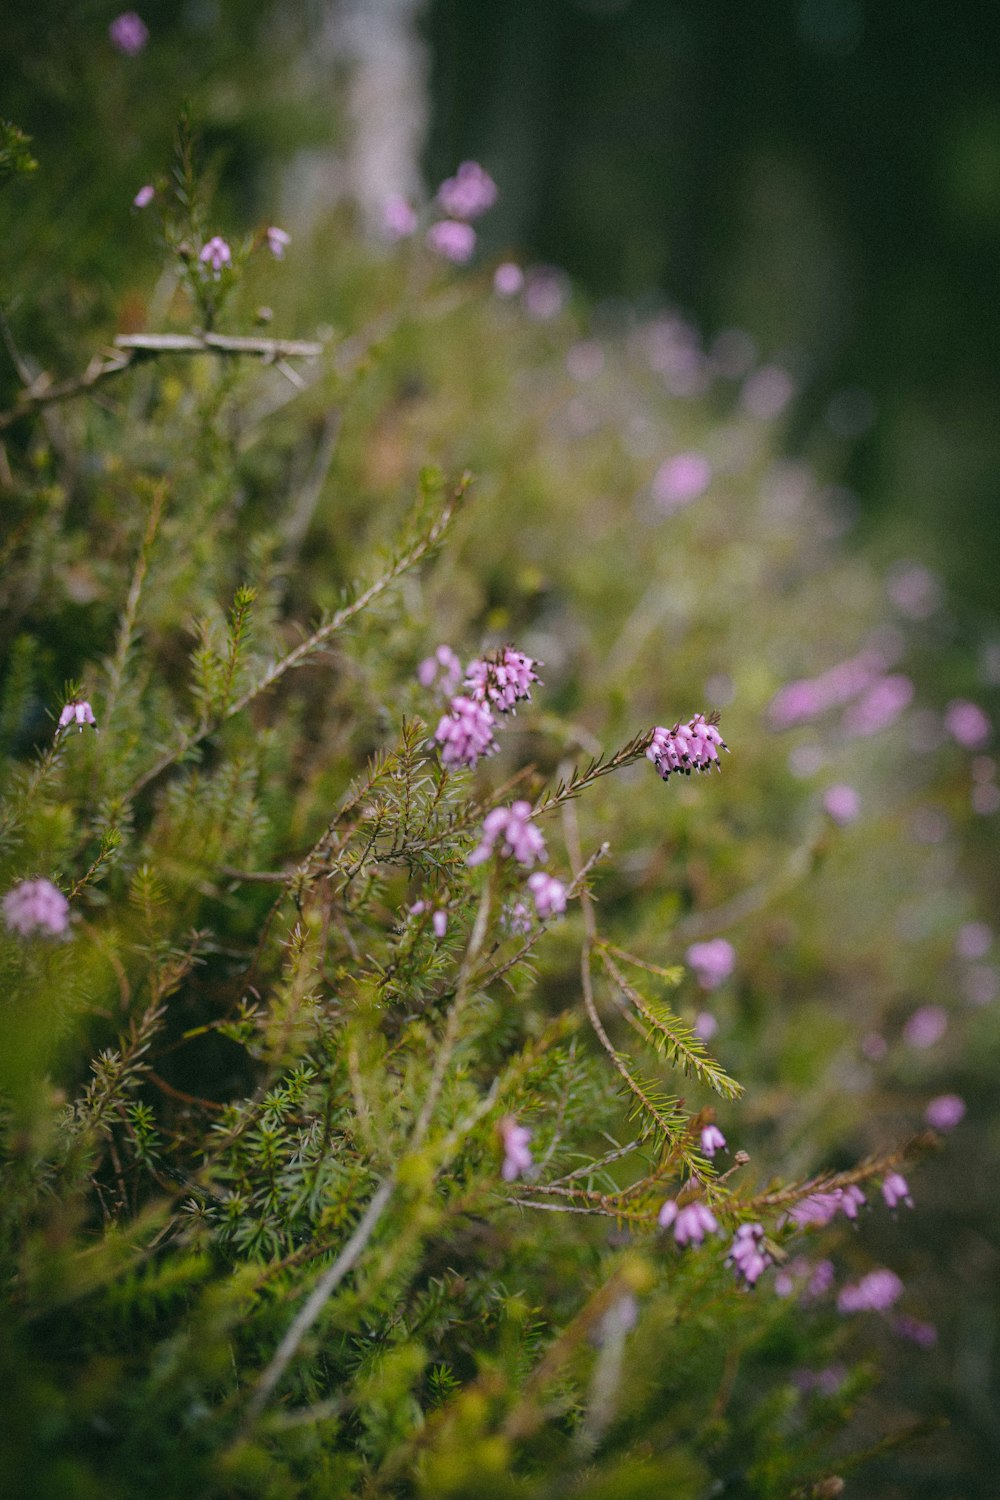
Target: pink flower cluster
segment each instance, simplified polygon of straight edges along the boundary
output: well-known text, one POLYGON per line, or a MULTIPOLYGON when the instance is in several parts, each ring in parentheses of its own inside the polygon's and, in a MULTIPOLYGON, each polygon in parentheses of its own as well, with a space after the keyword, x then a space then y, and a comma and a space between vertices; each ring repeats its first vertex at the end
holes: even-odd
POLYGON ((863 1311, 885 1311, 896 1303, 903 1291, 903 1283, 891 1270, 883 1268, 870 1272, 856 1283, 843 1287, 837 1298, 838 1311, 847 1314, 863 1311))
POLYGON ((813 1193, 802 1199, 789 1210, 788 1217, 799 1228, 810 1226, 826 1227, 839 1211, 852 1220, 857 1218, 859 1210, 867 1201, 863 1192, 854 1184, 845 1187, 813 1193))
POLYGON ((430 912, 432 929, 438 940, 443 939, 447 932, 448 920, 447 910, 443 908, 435 908, 431 903, 421 899, 409 907, 410 915, 420 916, 430 912))
POLYGON ((229 267, 232 263, 232 254, 229 244, 220 236, 216 235, 209 239, 200 250, 198 258, 200 262, 210 268, 214 276, 218 280, 224 267, 229 267))
POLYGON ((660 726, 655 727, 646 753, 665 782, 674 771, 688 776, 692 770, 704 771, 719 763, 718 748, 728 749, 719 733, 714 717, 707 720, 702 714, 695 714, 687 724, 678 723, 670 730, 660 726))
POLYGON ((681 1246, 701 1244, 709 1233, 719 1233, 719 1225, 714 1215, 707 1205, 698 1199, 680 1208, 675 1200, 667 1200, 660 1209, 658 1217, 659 1226, 664 1229, 673 1226, 675 1240, 681 1246))
POLYGON ((702 988, 707 991, 712 991, 719 987, 731 974, 735 964, 736 954, 732 945, 725 938, 717 938, 691 945, 687 950, 685 956, 687 962, 694 971, 702 988))
POLYGON ((518 1124, 513 1116, 506 1116, 500 1121, 499 1128, 504 1151, 501 1175, 505 1182, 511 1182, 531 1169, 533 1161, 528 1145, 533 1135, 531 1130, 518 1124))
POLYGON ((753 1286, 772 1262, 770 1254, 763 1248, 764 1230, 760 1223, 743 1223, 737 1229, 727 1259, 749 1286, 753 1286))
POLYGON ((843 661, 819 676, 791 681, 778 690, 771 702, 768 713, 772 727, 779 730, 788 729, 817 717, 831 708, 841 706, 865 691, 875 680, 884 666, 884 657, 875 652, 863 652, 856 657, 843 661))
POLYGON ((70 700, 62 709, 58 723, 58 730, 62 731, 75 724, 82 734, 85 725, 97 729, 96 720, 89 702, 85 700, 70 700))
POLYGON ((444 213, 450 218, 464 220, 476 219, 490 209, 496 201, 498 194, 497 184, 479 163, 469 160, 461 163, 454 176, 443 181, 437 193, 437 201, 444 213))
POLYGON ((49 880, 41 878, 20 883, 7 893, 3 901, 3 914, 8 927, 23 936, 38 932, 59 936, 65 933, 69 922, 69 904, 64 894, 49 880))
POLYGON ((127 11, 118 15, 111 23, 108 29, 109 38, 113 46, 122 54, 128 56, 136 55, 144 49, 149 39, 149 31, 142 19, 135 11, 127 11))
POLYGON ((468 857, 467 862, 471 867, 488 860, 498 843, 503 855, 515 858, 522 866, 529 868, 546 857, 546 849, 543 836, 533 822, 531 804, 525 800, 517 800, 508 808, 494 808, 485 818, 479 845, 468 857))
POLYGON ((532 895, 539 919, 543 921, 565 912, 567 901, 567 891, 563 882, 543 871, 537 871, 529 877, 527 884, 532 895))
MULTIPOLYGON (((463 683, 466 693, 451 698, 447 713, 440 719, 434 737, 442 747, 442 759, 445 764, 475 766, 479 759, 496 752, 494 713, 514 712, 517 702, 529 700, 531 684, 540 680, 535 670, 538 663, 524 653, 507 646, 495 652, 474 660, 467 667, 463 683)), ((462 674, 459 659, 449 646, 441 644, 432 656, 421 662, 417 671, 418 679, 424 687, 437 686, 447 694, 453 693, 462 674)))

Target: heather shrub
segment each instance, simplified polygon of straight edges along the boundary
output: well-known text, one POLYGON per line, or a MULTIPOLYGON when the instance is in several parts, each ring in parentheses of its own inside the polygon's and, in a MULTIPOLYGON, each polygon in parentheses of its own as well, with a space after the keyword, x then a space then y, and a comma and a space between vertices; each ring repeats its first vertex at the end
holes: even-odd
POLYGON ((303 244, 268 223, 240 238, 219 223, 184 127, 175 160, 135 215, 165 258, 141 331, 79 346, 64 378, 38 373, 24 304, 7 316, 18 387, 2 417, 8 520, 0 603, 4 615, 1 1084, 4 1104, 5 1468, 12 1493, 57 1496, 376 1496, 830 1495, 934 1421, 933 1380, 880 1388, 881 1367, 933 1360, 939 1284, 930 1252, 910 1249, 927 1155, 975 1101, 976 1067, 997 1050, 977 844, 999 801, 978 682, 959 692, 941 663, 958 630, 933 574, 913 564, 886 573, 848 545, 850 502, 818 465, 782 456, 794 380, 732 338, 707 352, 678 316, 590 315, 553 271, 454 269, 489 191, 467 168, 417 221, 394 212, 389 243, 367 244, 344 215, 303 244))

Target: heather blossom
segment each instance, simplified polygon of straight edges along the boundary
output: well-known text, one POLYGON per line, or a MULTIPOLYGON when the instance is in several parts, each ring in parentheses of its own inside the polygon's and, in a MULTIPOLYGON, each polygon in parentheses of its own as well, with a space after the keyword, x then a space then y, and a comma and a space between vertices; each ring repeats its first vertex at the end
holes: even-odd
POLYGON ((493 280, 494 291, 500 298, 510 298, 519 294, 524 287, 525 279, 522 269, 515 262, 507 261, 498 265, 495 270, 493 280))
POLYGON ((436 199, 446 215, 454 220, 471 220, 479 217, 494 205, 498 194, 497 184, 478 162, 466 161, 459 166, 455 175, 441 183, 436 199))
POLYGON ((903 1292, 903 1283, 891 1270, 883 1268, 872 1271, 855 1283, 843 1287, 837 1298, 838 1311, 844 1314, 866 1311, 886 1311, 896 1302, 903 1292))
POLYGON ((682 1246, 690 1244, 701 1245, 707 1233, 719 1233, 718 1222, 709 1207, 698 1199, 680 1208, 675 1200, 667 1200, 660 1209, 658 1217, 659 1226, 664 1229, 673 1226, 675 1241, 682 1246))
POLYGON ((113 46, 122 54, 130 56, 140 53, 148 43, 149 31, 142 19, 135 11, 127 11, 118 15, 111 23, 108 29, 108 34, 113 46))
POLYGON ((928 1125, 937 1130, 947 1131, 956 1127, 966 1115, 966 1103, 958 1094, 944 1094, 931 1100, 925 1109, 924 1118, 928 1125))
POLYGON ((692 770, 704 771, 719 763, 718 748, 728 749, 718 731, 714 717, 708 720, 699 712, 686 724, 677 723, 670 731, 660 725, 654 728, 646 755, 653 763, 665 782, 674 771, 688 776, 692 770))
POLYGON ((701 496, 709 487, 712 477, 712 465, 704 454, 692 451, 676 455, 662 463, 654 477, 652 484, 653 499, 662 510, 669 512, 682 508, 701 496))
POLYGON ((143 209, 148 206, 155 196, 155 187, 151 184, 145 184, 137 192, 133 200, 133 206, 137 209, 143 209))
POLYGON ((431 925, 437 939, 443 939, 447 932, 448 916, 446 909, 433 907, 431 903, 421 899, 411 905, 409 909, 410 915, 417 916, 430 912, 431 918, 431 925))
POLYGON ((9 928, 26 937, 36 931, 58 936, 65 934, 69 921, 69 904, 64 894, 48 879, 42 878, 22 882, 7 893, 3 901, 4 918, 9 928))
POLYGON ((529 908, 520 900, 505 908, 501 915, 501 924, 507 932, 513 935, 526 935, 531 932, 533 923, 529 908))
POLYGON ((883 1181, 881 1190, 886 1204, 891 1209, 895 1209, 901 1202, 912 1209, 913 1203, 906 1180, 901 1174, 894 1172, 887 1175, 883 1181))
POLYGON ((409 201, 401 195, 393 194, 386 198, 382 206, 382 229, 385 237, 391 241, 396 241, 410 237, 415 232, 418 222, 417 213, 409 201))
POLYGON ((809 1226, 826 1227, 839 1211, 852 1220, 857 1218, 859 1209, 866 1203, 865 1194, 854 1184, 847 1187, 815 1192, 802 1199, 789 1210, 788 1217, 799 1229, 809 1226))
POLYGON ((937 1044, 944 1036, 948 1026, 948 1015, 945 1009, 939 1006, 922 1006, 912 1013, 903 1029, 903 1039, 909 1046, 919 1049, 927 1049, 937 1044))
POLYGON ((220 277, 223 268, 232 265, 232 254, 229 244, 220 236, 216 235, 206 242, 199 253, 199 261, 211 268, 216 279, 220 277))
POLYGON ((772 1262, 771 1257, 763 1247, 764 1229, 760 1223, 743 1223, 737 1229, 727 1259, 749 1286, 755 1285, 760 1276, 772 1262))
POLYGON ((280 260, 284 258, 285 251, 291 242, 291 236, 284 230, 275 226, 269 226, 265 232, 265 239, 269 250, 276 259, 280 260))
POLYGON ((505 1182, 511 1182, 528 1171, 534 1163, 528 1145, 534 1133, 529 1129, 518 1124, 513 1116, 506 1116, 499 1122, 499 1127, 504 1153, 501 1175, 505 1182))
POLYGON ((462 678, 462 666, 459 658, 449 645, 440 644, 432 655, 421 661, 417 669, 417 679, 424 688, 434 687, 447 696, 454 694, 462 678))
POLYGON ((687 950, 685 955, 686 961, 695 972, 701 988, 707 991, 715 990, 729 977, 735 965, 736 953, 732 945, 725 938, 718 938, 693 944, 687 950))
POLYGON ((531 684, 541 681, 534 668, 540 664, 524 653, 507 646, 496 652, 471 662, 467 670, 464 684, 473 700, 482 703, 488 702, 499 713, 513 712, 517 702, 531 700, 531 684))
POLYGON ((437 222, 428 229, 426 238, 428 246, 436 253, 456 264, 464 264, 470 260, 474 252, 476 243, 476 233, 469 224, 459 220, 445 219, 437 222))
POLYGON ((502 854, 516 859, 523 866, 528 868, 546 858, 544 838, 533 822, 531 805, 525 800, 517 800, 508 808, 495 808, 485 817, 479 846, 468 856, 467 863, 472 866, 482 863, 493 853, 496 844, 500 842, 502 854))
POLYGON ((991 721, 982 709, 975 703, 965 699, 957 699, 949 703, 945 713, 944 722, 946 730, 959 745, 971 749, 980 749, 989 741, 992 731, 991 721))
POLYGON ((566 912, 567 892, 564 883, 542 871, 536 871, 529 878, 527 883, 533 898, 539 919, 546 920, 551 917, 566 912))
POLYGON ((493 754, 499 749, 493 734, 494 724, 492 715, 486 706, 462 695, 451 699, 448 711, 440 720, 435 733, 435 739, 441 747, 441 757, 443 764, 450 766, 465 765, 473 768, 480 758, 493 754))
POLYGON ((890 727, 910 704, 914 694, 913 682, 907 677, 899 673, 882 676, 846 711, 844 718, 844 728, 849 734, 868 737, 890 727))
POLYGON ((85 724, 97 729, 96 721, 90 703, 85 700, 69 700, 62 709, 58 723, 58 730, 61 731, 75 724, 82 734, 85 724))
POLYGON ((860 801, 857 791, 849 785, 839 784, 828 788, 823 797, 823 806, 830 819, 839 825, 844 826, 854 821, 858 816, 860 809, 860 801))
POLYGON ((726 1151, 727 1147, 726 1141, 720 1129, 713 1123, 703 1128, 700 1135, 701 1149, 708 1157, 713 1158, 717 1150, 726 1151))

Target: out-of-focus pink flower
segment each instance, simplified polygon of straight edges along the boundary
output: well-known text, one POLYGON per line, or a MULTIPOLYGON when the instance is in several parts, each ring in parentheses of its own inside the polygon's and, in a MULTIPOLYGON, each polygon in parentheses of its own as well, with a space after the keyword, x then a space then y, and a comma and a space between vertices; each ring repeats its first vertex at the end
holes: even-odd
POLYGON ((531 932, 533 923, 529 908, 522 901, 517 901, 503 911, 500 920, 506 931, 513 935, 525 935, 531 932))
POLYGON ((24 937, 38 931, 57 936, 65 934, 69 921, 69 904, 64 894, 49 880, 42 878, 22 882, 11 889, 5 896, 3 902, 3 914, 8 927, 24 937))
POLYGON ((140 53, 148 43, 149 31, 139 15, 134 11, 127 11, 118 15, 111 23, 108 29, 108 34, 112 44, 122 54, 131 56, 140 53))
POLYGON ((532 820, 532 807, 526 800, 517 800, 508 808, 495 808, 485 817, 480 844, 468 857, 467 864, 473 866, 483 862, 493 853, 495 847, 499 842, 502 855, 513 857, 526 869, 546 858, 546 850, 543 836, 532 820))
POLYGON ((285 251, 291 242, 291 236, 284 230, 276 226, 269 226, 265 232, 265 239, 269 250, 276 259, 280 260, 284 258, 285 251))
POLYGON ((896 673, 882 677, 869 688, 860 699, 848 708, 844 716, 844 730, 853 735, 866 737, 882 731, 892 725, 909 705, 914 695, 913 683, 905 675, 896 673))
POLYGON ((465 264, 470 260, 475 250, 476 242, 476 231, 468 224, 460 220, 445 219, 432 224, 427 232, 426 239, 429 246, 435 253, 456 264, 465 264))
POLYGON ((857 1218, 859 1208, 866 1203, 865 1194, 854 1184, 844 1187, 813 1193, 802 1199, 788 1211, 788 1219, 801 1229, 810 1226, 825 1227, 839 1211, 852 1220, 857 1218))
POLYGON ((877 1032, 870 1032, 862 1039, 861 1046, 862 1054, 871 1061, 876 1062, 884 1058, 888 1049, 888 1045, 884 1036, 877 1032))
POLYGON ((481 165, 474 161, 464 161, 458 168, 454 176, 442 182, 437 194, 437 201, 446 215, 457 220, 471 220, 479 217, 494 205, 498 194, 497 184, 481 165))
POLYGON ((884 1200, 890 1209, 895 1209, 901 1202, 912 1209, 913 1201, 905 1178, 900 1173, 892 1172, 885 1177, 882 1184, 882 1192, 884 1200))
POLYGON ((468 664, 464 684, 470 696, 476 702, 487 702, 500 713, 513 711, 517 702, 531 700, 531 684, 541 681, 534 669, 540 664, 524 653, 508 646, 468 664))
POLYGON ((779 730, 788 729, 817 717, 831 708, 845 704, 869 687, 884 668, 884 659, 877 651, 869 650, 839 663, 816 677, 799 679, 786 683, 774 696, 768 710, 768 716, 772 727, 779 730))
POLYGON ((725 938, 717 938, 693 944, 687 950, 685 956, 686 962, 694 971, 702 988, 707 991, 712 991, 719 987, 731 974, 735 965, 736 953, 732 945, 725 938))
POLYGON ((860 799, 856 790, 849 785, 838 784, 828 788, 824 794, 823 801, 824 810, 833 821, 843 827, 857 819, 860 809, 860 799))
POLYGON ((560 313, 566 300, 566 279, 552 267, 540 267, 532 270, 526 277, 524 292, 524 307, 531 319, 542 322, 550 321, 560 313))
POLYGON ((887 1311, 903 1293, 903 1282, 890 1270, 883 1268, 868 1273, 859 1282, 843 1287, 837 1299, 837 1308, 843 1315, 864 1311, 887 1311))
POLYGON ((137 209, 143 209, 150 204, 155 196, 155 187, 151 184, 145 184, 138 191, 133 200, 133 206, 137 209))
POLYGON ((699 452, 692 451, 679 454, 665 461, 657 470, 652 482, 652 492, 655 503, 663 510, 669 512, 682 508, 701 496, 709 487, 712 477, 712 466, 707 457, 699 452))
POLYGON ((97 729, 96 721, 89 700, 70 700, 62 709, 58 723, 58 730, 61 731, 75 724, 82 734, 85 725, 97 729))
POLYGON ((963 977, 962 986, 964 997, 969 1004, 979 1007, 991 1004, 1000 992, 1000 974, 993 964, 976 964, 970 966, 963 977))
POLYGON ((435 739, 440 746, 442 763, 448 766, 465 765, 473 768, 480 758, 493 754, 499 749, 494 737, 494 720, 487 706, 464 696, 451 698, 448 711, 440 720, 435 732, 435 739))
POLYGON ((902 563, 891 569, 887 582, 887 592, 891 601, 900 612, 911 619, 922 620, 930 617, 940 606, 942 595, 941 584, 936 574, 922 564, 902 563))
POLYGON ((421 661, 417 669, 417 677, 420 684, 426 688, 435 687, 446 696, 454 694, 461 680, 462 670, 460 659, 450 646, 443 644, 438 646, 433 654, 421 661))
POLYGON ((962 1120, 966 1113, 966 1103, 958 1094, 945 1094, 932 1099, 925 1108, 924 1117, 926 1123, 936 1130, 946 1131, 955 1128, 962 1120))
POLYGON ((810 1301, 820 1300, 833 1286, 835 1279, 835 1269, 832 1261, 828 1259, 821 1259, 815 1265, 803 1291, 803 1300, 810 1301))
POLYGON ((956 699, 949 703, 944 716, 945 729, 959 745, 969 749, 982 749, 988 742, 992 733, 992 723, 981 707, 971 701, 963 699, 956 699))
POLYGON ((840 1209, 843 1214, 852 1221, 856 1219, 860 1208, 866 1205, 867 1200, 864 1193, 856 1184, 850 1184, 841 1190, 840 1209))
POLYGON ((916 1319, 906 1315, 900 1315, 892 1320, 892 1332, 924 1349, 933 1348, 937 1342, 937 1330, 934 1324, 916 1319))
POLYGON ((695 1034, 703 1041, 709 1041, 718 1031, 718 1021, 710 1012, 702 1011, 697 1014, 694 1025, 695 1034))
POLYGON ((409 907, 410 915, 417 916, 430 912, 431 916, 431 925, 436 937, 440 940, 446 935, 448 922, 447 910, 443 908, 435 908, 428 902, 421 899, 409 907))
POLYGON ((955 950, 958 957, 971 962, 983 958, 993 944, 993 931, 986 923, 978 922, 963 923, 956 936, 955 950))
POLYGON ((725 1151, 727 1147, 726 1141, 719 1127, 714 1124, 709 1124, 703 1128, 700 1134, 701 1150, 710 1158, 714 1157, 715 1153, 720 1150, 725 1151))
POLYGON ((763 1247, 764 1229, 760 1223, 743 1223, 737 1229, 727 1259, 749 1286, 755 1285, 760 1276, 772 1262, 771 1257, 763 1247))
POLYGON ((719 766, 718 749, 728 749, 717 728, 716 715, 708 719, 698 712, 687 724, 677 723, 669 730, 661 726, 654 727, 650 744, 645 753, 665 781, 675 771, 688 776, 693 769, 700 772, 712 769, 712 765, 719 766))
POLYGON ((701 1244, 707 1234, 720 1232, 717 1220, 707 1205, 698 1200, 679 1208, 675 1200, 667 1200, 662 1206, 658 1216, 659 1226, 664 1229, 673 1225, 675 1241, 680 1245, 701 1244))
POLYGON ((418 223, 417 213, 409 201, 401 195, 393 194, 386 198, 382 206, 382 230, 386 238, 392 241, 397 241, 410 237, 416 230, 418 223))
POLYGON ((531 1130, 518 1124, 513 1116, 506 1116, 498 1124, 504 1151, 504 1156, 501 1172, 504 1182, 512 1182, 530 1170, 533 1160, 528 1146, 533 1134, 531 1130))
POLYGON ((794 383, 786 371, 774 364, 761 367, 748 376, 741 391, 741 402, 745 410, 752 416, 763 421, 776 419, 786 407, 794 394, 794 383))
POLYGON ((565 912, 567 901, 567 892, 564 883, 542 871, 537 871, 530 876, 527 883, 532 895, 539 918, 545 920, 565 912))
POLYGON ((925 1006, 917 1009, 908 1019, 902 1033, 904 1041, 909 1045, 918 1049, 927 1049, 937 1044, 944 1036, 948 1026, 948 1012, 941 1006, 925 1006))
POLYGON ((988 816, 1000 811, 1000 788, 995 783, 983 781, 973 786, 970 802, 973 812, 981 816, 988 816))
POLYGON ((220 236, 213 236, 203 246, 199 254, 199 260, 211 269, 216 279, 220 277, 222 269, 231 265, 232 261, 232 254, 229 244, 220 236))
POLYGON ((518 295, 524 289, 525 277, 522 268, 514 262, 507 261, 499 264, 495 270, 493 280, 494 291, 500 298, 508 299, 518 295))

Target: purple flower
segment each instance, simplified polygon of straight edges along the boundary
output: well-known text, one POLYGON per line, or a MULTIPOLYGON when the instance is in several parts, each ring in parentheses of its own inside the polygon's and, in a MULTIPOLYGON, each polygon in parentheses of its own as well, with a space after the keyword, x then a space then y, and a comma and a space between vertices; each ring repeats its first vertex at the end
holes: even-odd
POLYGON ((675 1200, 667 1200, 662 1206, 658 1216, 659 1227, 666 1229, 673 1224, 675 1241, 682 1246, 692 1244, 700 1245, 707 1234, 720 1232, 716 1218, 707 1205, 700 1201, 694 1201, 679 1209, 675 1200))
POLYGON ((660 725, 654 728, 646 754, 666 782, 674 771, 689 775, 692 770, 704 771, 719 763, 718 748, 728 749, 720 735, 714 719, 706 720, 702 714, 695 714, 687 724, 677 723, 670 731, 660 725))
POLYGON ((935 1129, 945 1131, 951 1130, 959 1124, 966 1114, 966 1104, 958 1094, 945 1094, 934 1098, 928 1104, 924 1113, 925 1122, 935 1129))
POLYGON ((712 478, 712 466, 704 454, 692 451, 679 454, 665 461, 656 472, 652 484, 652 494, 657 506, 668 513, 679 509, 699 498, 708 488, 712 478))
POLYGON ((803 1293, 803 1298, 808 1301, 817 1300, 826 1294, 834 1284, 835 1272, 833 1262, 828 1259, 822 1259, 816 1263, 810 1276, 803 1293))
POLYGON ((428 246, 436 253, 456 264, 465 264, 470 260, 474 252, 476 243, 476 232, 467 224, 459 220, 445 219, 433 224, 427 232, 426 238, 428 246))
POLYGON ((555 915, 563 914, 566 910, 567 898, 566 886, 559 880, 540 870, 530 876, 527 883, 531 891, 539 919, 544 921, 555 915))
POLYGON ((760 420, 773 420, 784 410, 794 393, 794 386, 790 376, 778 366, 768 365, 759 368, 748 377, 742 388, 741 401, 744 408, 750 415, 760 420))
POLYGON ((472 699, 481 703, 487 702, 500 713, 513 712, 516 702, 530 700, 530 685, 540 680, 534 669, 540 663, 509 646, 472 662, 468 667, 464 683, 472 699))
POLYGON ((833 821, 842 826, 849 824, 857 818, 860 810, 860 799, 855 789, 847 785, 839 784, 829 787, 823 797, 824 810, 833 821))
POLYGON ((49 880, 41 878, 20 883, 7 893, 3 901, 4 918, 9 928, 23 936, 39 931, 58 936, 65 933, 69 920, 69 904, 64 894, 49 880))
POLYGON ((892 1271, 884 1268, 870 1272, 857 1283, 845 1286, 838 1295, 837 1302, 838 1311, 847 1314, 863 1311, 886 1311, 897 1301, 903 1291, 903 1283, 892 1271))
POLYGON ((763 1247, 764 1229, 760 1223, 743 1223, 737 1229, 727 1259, 749 1286, 755 1285, 760 1276, 772 1262, 771 1257, 763 1247))
POLYGON ((923 565, 904 562, 895 566, 891 571, 887 583, 887 592, 891 601, 900 612, 912 619, 919 620, 929 618, 940 605, 942 594, 941 583, 934 573, 923 565))
POLYGON ((703 1041, 709 1041, 718 1031, 718 1022, 712 1014, 706 1011, 702 1011, 697 1014, 694 1025, 695 1034, 703 1041))
POLYGON ((992 929, 986 924, 981 922, 971 922, 963 925, 959 930, 956 937, 955 950, 958 957, 968 961, 975 961, 984 957, 992 945, 993 939, 992 929))
POLYGON ((446 215, 455 220, 471 220, 479 217, 493 206, 498 194, 496 183, 479 163, 472 161, 466 161, 460 164, 454 177, 445 180, 438 189, 437 200, 446 215))
POLYGON ((451 696, 456 690, 461 680, 462 674, 461 662, 456 654, 448 645, 443 644, 438 646, 433 654, 421 661, 417 669, 417 679, 424 688, 435 687, 446 696, 451 696))
POLYGON ((385 237, 391 241, 397 241, 411 236, 417 228, 418 218, 416 211, 405 197, 398 194, 393 194, 386 198, 382 206, 382 227, 385 237))
POLYGON ((58 723, 58 731, 63 731, 75 723, 82 734, 85 724, 93 727, 96 732, 97 726, 90 702, 86 700, 70 700, 62 709, 58 723))
POLYGON ((901 1202, 912 1209, 913 1203, 906 1180, 901 1174, 894 1172, 887 1175, 883 1181, 881 1190, 886 1204, 891 1209, 895 1209, 901 1202))
POLYGON ((830 709, 850 701, 869 686, 882 668, 883 659, 873 652, 864 652, 837 665, 815 678, 799 679, 788 683, 778 690, 771 702, 768 713, 772 728, 787 729, 814 718, 830 709))
POLYGON ((946 710, 944 720, 946 730, 959 745, 971 749, 981 749, 989 740, 992 733, 992 724, 985 712, 976 704, 968 700, 959 699, 951 701, 946 710))
POLYGON ((500 1121, 499 1126, 504 1152, 504 1158, 501 1170, 502 1179, 506 1182, 511 1182, 528 1171, 533 1163, 528 1144, 532 1137, 532 1131, 525 1127, 518 1125, 513 1116, 506 1116, 500 1121))
POLYGON ((472 866, 482 863, 493 853, 495 845, 500 842, 502 855, 514 857, 526 869, 546 858, 546 850, 543 836, 533 822, 531 804, 524 800, 517 800, 508 808, 495 808, 485 817, 479 846, 468 856, 467 863, 472 866))
POLYGON ((517 901, 503 911, 501 915, 501 923, 507 932, 513 935, 525 935, 531 932, 533 923, 529 909, 523 902, 517 901))
POLYGON ((443 764, 450 766, 465 765, 473 768, 480 758, 495 753, 499 748, 493 736, 494 724, 492 715, 486 706, 462 695, 451 699, 448 711, 441 719, 435 732, 435 739, 441 746, 441 757, 443 764))
POLYGON ((447 932, 448 916, 446 909, 442 908, 434 908, 429 902, 420 899, 409 908, 410 915, 418 916, 428 912, 431 914, 431 923, 433 931, 438 939, 443 939, 447 932))
POLYGON ((113 46, 124 55, 136 55, 144 49, 149 39, 149 31, 139 15, 132 10, 120 14, 113 20, 108 29, 108 34, 113 46))
POLYGON ((516 263, 508 261, 497 266, 493 278, 493 285, 496 295, 506 299, 518 295, 524 287, 525 279, 522 269, 516 263))
POLYGON ((788 1211, 788 1219, 801 1229, 810 1226, 825 1227, 841 1211, 850 1219, 856 1219, 859 1208, 867 1202, 862 1191, 853 1184, 845 1188, 837 1188, 813 1193, 800 1200, 788 1211))
POLYGON ((284 230, 275 226, 269 226, 265 232, 265 239, 269 250, 276 259, 280 260, 284 258, 285 251, 291 242, 291 236, 284 230))
POLYGON ((133 200, 133 207, 140 210, 148 206, 155 196, 155 187, 151 184, 145 184, 137 192, 133 200))
POLYGON ((868 737, 891 726, 910 703, 914 693, 913 682, 903 674, 891 674, 878 679, 844 715, 844 728, 852 735, 868 737))
POLYGON ((937 1341, 937 1330, 934 1324, 916 1319, 906 1315, 899 1315, 893 1320, 892 1325, 893 1332, 922 1348, 927 1349, 933 1347, 937 1341))
POLYGON ((858 1186, 851 1184, 841 1190, 840 1207, 841 1212, 852 1221, 857 1218, 859 1209, 865 1205, 867 1201, 865 1195, 858 1186))
POLYGON ((948 1015, 945 1009, 939 1006, 924 1006, 917 1009, 909 1018, 903 1030, 903 1039, 909 1046, 920 1049, 927 1049, 937 1044, 943 1038, 948 1026, 948 1015))
POLYGON ((687 950, 685 956, 687 963, 696 973, 700 986, 707 991, 712 991, 719 987, 730 975, 735 965, 736 953, 732 945, 725 938, 718 938, 693 944, 687 950))
POLYGON ((232 261, 232 252, 227 242, 221 236, 214 236, 203 245, 199 255, 200 262, 210 267, 216 279, 220 277, 222 269, 231 265, 232 261))
POLYGON ((714 1123, 703 1127, 700 1135, 701 1147, 705 1155, 712 1158, 718 1150, 727 1151, 726 1141, 720 1129, 714 1123))

